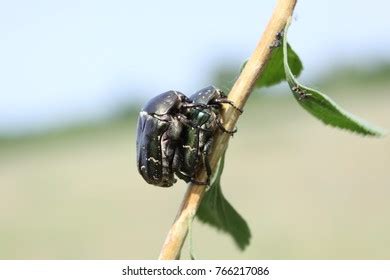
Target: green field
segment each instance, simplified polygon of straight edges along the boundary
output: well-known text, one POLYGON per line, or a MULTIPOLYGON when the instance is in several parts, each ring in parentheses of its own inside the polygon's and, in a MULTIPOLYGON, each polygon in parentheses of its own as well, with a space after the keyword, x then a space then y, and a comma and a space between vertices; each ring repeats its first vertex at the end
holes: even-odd
MULTIPOLYGON (((390 259, 390 137, 379 139, 358 136, 325 126, 300 108, 292 97, 264 94, 259 97, 252 97, 238 124, 238 133, 231 139, 222 182, 225 195, 249 223, 253 235, 251 244, 246 251, 240 252, 229 237, 218 233, 213 229, 196 221, 193 234, 195 254, 199 259, 373 259, 390 259)), ((187 186, 181 182, 169 189, 158 188, 146 184, 136 170, 135 157, 135 117, 84 128, 0 142, 0 259, 155 259, 158 254, 187 186)), ((326 92, 347 109, 360 116, 385 128, 390 129, 390 81, 375 84, 342 85, 326 88, 326 92)), ((187 258, 187 246, 182 255, 187 258)))

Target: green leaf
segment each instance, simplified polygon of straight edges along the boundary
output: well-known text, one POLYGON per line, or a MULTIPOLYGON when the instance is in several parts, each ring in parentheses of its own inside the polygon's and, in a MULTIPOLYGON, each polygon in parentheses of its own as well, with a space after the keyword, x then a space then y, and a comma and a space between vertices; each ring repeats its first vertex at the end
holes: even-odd
POLYGON ((299 83, 294 76, 287 60, 287 33, 289 22, 285 28, 283 39, 284 69, 287 81, 294 96, 300 105, 310 113, 325 123, 325 124, 348 130, 365 135, 376 136, 380 136, 384 134, 384 131, 369 124, 363 120, 342 109, 326 95, 316 90, 307 87, 299 83))
MULTIPOLYGON (((262 87, 269 87, 277 84, 281 82, 286 80, 285 72, 283 65, 283 51, 282 47, 274 47, 270 58, 268 62, 264 71, 259 79, 255 83, 254 89, 258 89, 262 87)), ((293 73, 298 76, 302 72, 303 66, 301 61, 296 53, 288 43, 288 59, 293 73)), ((245 62, 241 69, 243 69, 247 62, 245 62)))
POLYGON ((215 179, 210 188, 205 194, 203 199, 197 212, 197 216, 199 220, 231 235, 235 242, 241 250, 244 250, 249 243, 251 235, 250 230, 247 223, 225 198, 222 192, 220 183, 224 165, 225 153, 221 158, 215 177, 215 179))

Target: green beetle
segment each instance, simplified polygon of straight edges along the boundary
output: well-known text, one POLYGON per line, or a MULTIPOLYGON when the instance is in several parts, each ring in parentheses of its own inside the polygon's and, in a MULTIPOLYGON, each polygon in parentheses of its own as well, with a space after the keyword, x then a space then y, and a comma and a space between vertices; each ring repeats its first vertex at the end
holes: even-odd
POLYGON ((237 108, 227 97, 225 93, 219 89, 213 86, 209 86, 200 90, 191 96, 190 99, 193 103, 199 105, 199 107, 191 110, 187 116, 191 121, 193 125, 192 127, 187 126, 182 129, 180 140, 180 144, 177 145, 177 151, 174 158, 175 174, 180 178, 188 182, 207 185, 210 183, 211 171, 209 160, 209 153, 211 149, 216 130, 220 129, 225 132, 231 134, 237 131, 229 131, 224 128, 221 122, 221 107, 223 103, 229 104, 241 112, 241 109, 237 108), (205 168, 207 173, 207 182, 200 182, 195 179, 195 174, 199 168, 205 168))

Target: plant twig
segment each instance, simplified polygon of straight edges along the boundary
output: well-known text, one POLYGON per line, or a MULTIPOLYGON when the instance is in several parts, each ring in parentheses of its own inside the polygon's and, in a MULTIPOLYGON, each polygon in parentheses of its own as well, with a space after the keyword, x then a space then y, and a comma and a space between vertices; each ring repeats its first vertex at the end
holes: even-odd
MULTIPOLYGON (((246 64, 227 97, 239 108, 243 108, 252 90, 257 79, 261 76, 270 57, 278 33, 283 30, 288 20, 292 15, 297 0, 278 0, 272 16, 256 48, 246 64)), ((185 195, 174 222, 171 227, 159 256, 159 259, 163 260, 176 259, 179 255, 188 232, 188 228, 195 216, 198 208, 205 192, 205 185, 190 184, 185 195)), ((221 156, 228 145, 229 135, 222 132, 216 132, 214 143, 210 157, 210 164, 213 171, 214 171, 221 156)), ((239 112, 231 106, 228 105, 223 107, 222 117, 224 125, 228 130, 233 130, 237 121, 239 116, 239 112)), ((205 181, 207 176, 205 170, 200 170, 195 178, 199 181, 205 181)))

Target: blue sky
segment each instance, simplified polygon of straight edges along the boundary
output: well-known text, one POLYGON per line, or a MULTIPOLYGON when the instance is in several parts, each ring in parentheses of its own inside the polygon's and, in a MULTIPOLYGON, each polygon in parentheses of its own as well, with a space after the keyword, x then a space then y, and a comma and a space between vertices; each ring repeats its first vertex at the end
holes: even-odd
MULTIPOLYGON (((222 64, 233 65, 245 60, 253 50, 272 11, 275 1, 181 1, 177 0, 157 1, 131 1, 127 0, 95 1, 60 1, 44 0, 38 1, 16 0, 14 1, 0 1, 0 133, 42 129, 78 120, 87 120, 106 116, 122 102, 147 98, 170 89, 177 89, 189 94, 209 83, 209 77, 215 67, 222 64)), ((390 37, 389 2, 382 0, 360 1, 329 1, 298 1, 294 21, 289 34, 290 42, 303 60, 305 68, 302 78, 309 81, 322 72, 344 61, 359 65, 361 58, 389 59, 390 37)))

